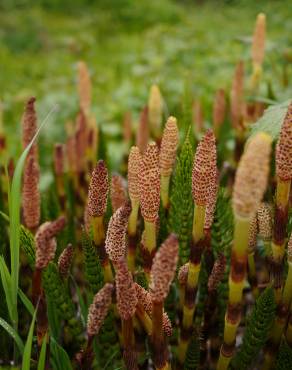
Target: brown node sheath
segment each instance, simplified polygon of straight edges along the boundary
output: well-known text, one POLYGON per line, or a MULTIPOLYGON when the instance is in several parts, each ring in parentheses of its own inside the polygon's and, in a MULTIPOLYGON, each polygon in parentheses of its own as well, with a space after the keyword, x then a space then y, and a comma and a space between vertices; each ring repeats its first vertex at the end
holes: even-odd
POLYGON ((193 240, 191 240, 190 251, 190 262, 191 262, 196 265, 197 265, 200 263, 202 254, 205 246, 205 241, 204 239, 200 239, 197 243, 193 240))
POLYGON ((241 304, 234 304, 228 303, 226 319, 229 323, 236 324, 240 321, 241 311, 241 304))
POLYGON ((233 251, 231 257, 231 273, 232 281, 235 282, 242 282, 245 277, 247 265, 247 255, 240 257, 236 255, 236 251, 233 251))
POLYGON ((141 241, 140 248, 141 258, 142 256, 142 262, 144 270, 150 272, 152 265, 154 256, 155 256, 156 251, 155 249, 151 251, 150 251, 144 246, 143 241, 141 241))
POLYGON ((191 287, 188 285, 187 284, 185 288, 184 305, 189 308, 193 308, 195 299, 196 299, 197 289, 197 287, 191 287))
POLYGON ((273 233, 273 239, 276 244, 280 245, 284 243, 286 238, 286 227, 288 219, 288 206, 283 209, 282 207, 276 206, 275 211, 275 219, 273 233))

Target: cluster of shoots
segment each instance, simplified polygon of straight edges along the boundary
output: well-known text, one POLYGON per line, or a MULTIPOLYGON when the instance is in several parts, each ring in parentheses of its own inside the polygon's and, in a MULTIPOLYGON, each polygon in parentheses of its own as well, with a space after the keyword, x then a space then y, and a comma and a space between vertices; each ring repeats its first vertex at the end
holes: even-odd
MULTIPOLYGON (((220 88, 215 94, 211 124, 206 127, 200 102, 197 98, 189 108, 194 122, 182 122, 185 118, 166 116, 163 96, 157 84, 151 87, 147 105, 143 107, 137 125, 133 124, 133 115, 127 112, 123 121, 123 137, 128 150, 117 172, 112 171, 104 135, 92 112, 91 81, 89 70, 83 61, 78 64, 79 111, 74 124, 68 122, 66 142, 56 144, 52 150, 53 182, 43 195, 40 191, 39 145, 34 142, 26 158, 23 172, 21 218, 21 275, 29 270, 30 282, 20 284, 36 309, 36 326, 37 342, 32 351, 31 362, 34 366, 47 346, 45 366, 56 368, 56 357, 65 357, 74 368, 87 369, 218 369, 274 369, 282 360, 292 369, 292 257, 291 212, 292 146, 292 102, 287 108, 278 140, 261 131, 249 136, 249 126, 261 116, 265 107, 262 103, 246 101, 246 91, 257 91, 262 79, 265 41, 265 16, 261 13, 257 18, 252 45, 251 59, 252 72, 249 89, 245 87, 244 62, 238 61, 230 90, 230 99, 226 99, 227 92, 220 88), (234 151, 226 153, 218 150, 224 126, 233 133, 234 151), (185 198, 189 194, 189 205, 184 210, 185 198)), ((30 98, 25 106, 22 122, 22 137, 23 149, 29 145, 38 128, 35 98, 30 98)))

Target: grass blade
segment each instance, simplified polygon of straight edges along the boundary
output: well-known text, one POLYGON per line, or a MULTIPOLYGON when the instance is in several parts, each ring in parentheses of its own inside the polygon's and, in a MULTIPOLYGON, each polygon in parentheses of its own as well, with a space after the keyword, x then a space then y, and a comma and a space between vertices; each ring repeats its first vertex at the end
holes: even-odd
POLYGON ((51 350, 53 366, 53 369, 57 370, 61 369, 72 370, 72 367, 71 362, 67 353, 57 342, 52 336, 51 338, 51 347, 50 345, 51 350))
POLYGON ((88 314, 88 308, 86 305, 82 296, 82 294, 79 287, 76 282, 73 276, 71 274, 70 277, 73 283, 74 287, 76 290, 76 292, 78 299, 80 307, 81 315, 82 322, 85 327, 86 323, 86 322, 88 314))
POLYGON ((21 195, 21 186, 22 174, 26 158, 30 149, 47 121, 56 108, 54 107, 48 114, 40 126, 35 135, 30 143, 23 152, 20 157, 16 165, 15 171, 13 177, 11 187, 9 206, 10 226, 10 246, 11 268, 11 285, 12 307, 13 322, 14 328, 17 328, 18 321, 17 304, 17 299, 19 279, 19 262, 20 230, 20 217, 21 195))
POLYGON ((29 313, 30 313, 32 317, 34 312, 34 307, 32 303, 29 299, 23 292, 19 287, 18 294, 22 302, 26 308, 29 313))
POLYGON ((0 271, 2 283, 4 290, 5 293, 8 310, 11 321, 13 320, 13 303, 11 291, 11 277, 8 270, 7 266, 4 260, 3 256, 0 256, 0 271))
POLYGON ((23 354, 24 350, 24 345, 21 339, 18 334, 13 328, 13 327, 6 322, 3 318, 0 318, 0 324, 14 340, 17 345, 18 348, 21 354, 23 354))
POLYGON ((36 308, 36 309, 35 309, 30 327, 29 332, 26 343, 24 349, 23 355, 22 370, 30 370, 31 353, 32 347, 33 335, 36 318, 37 309, 38 309, 38 304, 36 308))
POLYGON ((44 338, 42 343, 41 350, 39 358, 37 370, 44 370, 45 366, 46 358, 47 340, 47 333, 44 338))

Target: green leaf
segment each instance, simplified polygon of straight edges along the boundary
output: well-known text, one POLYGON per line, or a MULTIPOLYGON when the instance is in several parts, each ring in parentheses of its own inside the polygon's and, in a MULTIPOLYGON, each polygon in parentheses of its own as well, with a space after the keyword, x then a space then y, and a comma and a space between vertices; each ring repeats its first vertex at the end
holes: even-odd
POLYGON ((249 368, 255 361, 261 349, 265 343, 274 320, 276 306, 273 287, 267 287, 263 293, 258 297, 251 313, 248 319, 241 346, 233 359, 231 363, 231 369, 244 370, 249 368))
POLYGON ((30 370, 30 366, 31 354, 32 347, 33 335, 36 317, 38 306, 37 306, 34 312, 32 320, 30 327, 29 332, 25 346, 23 354, 22 369, 23 370, 30 370))
POLYGON ((11 277, 6 264, 4 260, 3 256, 0 256, 0 271, 2 283, 5 293, 6 301, 11 321, 13 321, 13 307, 11 289, 11 277))
POLYGON ((32 146, 39 134, 41 130, 50 117, 51 113, 55 111, 54 107, 48 114, 40 126, 35 135, 31 141, 21 155, 17 162, 12 181, 11 188, 11 194, 9 204, 10 228, 10 247, 11 269, 11 286, 12 308, 13 322, 16 328, 18 320, 17 305, 17 299, 19 279, 19 257, 20 235, 20 217, 21 195, 21 188, 22 174, 25 163, 26 158, 32 146))
POLYGON ((52 298, 47 295, 46 297, 47 303, 47 311, 48 319, 51 335, 55 337, 55 338, 59 338, 62 329, 60 317, 58 310, 52 299, 52 298))
POLYGON ((41 350, 39 358, 37 370, 44 370, 45 366, 46 358, 47 340, 47 333, 43 340, 41 348, 41 350))
POLYGON ((69 370, 73 368, 71 364, 70 359, 67 353, 57 342, 53 337, 51 337, 50 346, 51 352, 52 366, 54 370, 58 370, 63 369, 69 370))
POLYGON ((70 275, 70 277, 73 283, 76 290, 76 292, 78 299, 80 307, 81 318, 84 326, 86 326, 86 322, 88 314, 88 310, 87 306, 84 301, 81 291, 73 276, 74 275, 70 275))
POLYGON ((283 339, 279 349, 278 352, 275 368, 275 370, 290 370, 292 367, 292 351, 291 347, 287 344, 286 340, 283 339))
POLYGON ((18 294, 20 298, 27 310, 31 315, 32 317, 34 312, 34 307, 32 303, 27 296, 23 293, 21 289, 19 287, 18 294))
POLYGON ((194 332, 188 346, 184 366, 184 370, 196 370, 198 367, 200 359, 200 344, 198 336, 199 335, 195 332, 194 332))
POLYGON ((53 304, 53 306, 58 312, 59 326, 61 325, 61 321, 65 320, 68 326, 69 332, 71 336, 74 340, 71 344, 75 347, 76 350, 83 344, 84 340, 84 329, 81 321, 77 314, 76 310, 68 289, 65 285, 59 274, 57 265, 51 261, 43 272, 42 277, 42 281, 43 287, 49 302, 53 304))
POLYGON ((3 318, 0 318, 0 324, 14 340, 17 345, 18 348, 21 354, 23 354, 24 349, 24 345, 21 339, 18 334, 13 328, 13 327, 8 324, 3 318))
POLYGON ((93 294, 96 294, 102 287, 104 283, 103 273, 99 258, 90 238, 84 229, 82 231, 82 247, 84 255, 85 272, 85 276, 88 283, 93 294))
POLYGON ((169 232, 173 232, 177 234, 179 239, 179 250, 180 264, 186 263, 189 259, 189 245, 191 237, 193 217, 192 181, 191 177, 193 161, 193 151, 190 139, 190 134, 188 132, 177 159, 177 163, 172 181, 172 186, 170 199, 169 222, 169 232))
POLYGON ((287 100, 287 101, 274 105, 265 110, 264 114, 252 127, 250 133, 251 136, 259 132, 264 132, 268 134, 275 140, 279 135, 283 121, 287 112, 288 107, 291 101, 292 100, 287 100))

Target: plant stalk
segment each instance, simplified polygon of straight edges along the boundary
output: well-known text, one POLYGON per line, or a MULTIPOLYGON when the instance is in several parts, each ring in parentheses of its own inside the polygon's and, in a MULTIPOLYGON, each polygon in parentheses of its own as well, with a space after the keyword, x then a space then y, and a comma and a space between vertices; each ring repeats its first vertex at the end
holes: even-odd
POLYGON ((191 249, 187 281, 185 289, 183 311, 183 316, 181 328, 178 351, 178 359, 181 365, 184 363, 185 358, 188 345, 192 332, 193 318, 195 310, 195 303, 201 264, 201 258, 204 247, 204 228, 206 207, 201 205, 196 205, 194 211, 193 225, 192 236, 191 249))
POLYGON ((223 342, 220 352, 220 356, 217 365, 217 370, 225 370, 227 369, 233 354, 235 347, 237 329, 240 323, 242 303, 242 298, 246 275, 247 263, 247 254, 249 235, 250 219, 245 219, 239 218, 235 213, 235 222, 234 239, 231 260, 231 268, 229 276, 229 293, 227 311, 225 317, 225 322, 223 342))

